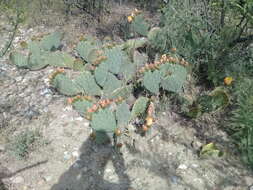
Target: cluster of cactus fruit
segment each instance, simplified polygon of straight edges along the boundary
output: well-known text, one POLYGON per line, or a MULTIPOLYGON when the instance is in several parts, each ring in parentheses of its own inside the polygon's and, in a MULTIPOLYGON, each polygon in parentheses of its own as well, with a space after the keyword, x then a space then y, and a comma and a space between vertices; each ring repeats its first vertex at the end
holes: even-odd
MULTIPOLYGON (((125 127, 134 122, 138 118, 143 120, 142 131, 145 132, 151 127, 154 121, 154 104, 148 97, 154 94, 159 96, 160 90, 180 93, 186 80, 188 63, 184 60, 170 55, 162 55, 159 61, 152 63, 148 63, 143 57, 147 56, 140 53, 137 48, 148 45, 149 38, 140 38, 132 39, 121 44, 109 43, 109 45, 91 37, 83 37, 78 43, 75 48, 78 56, 74 57, 59 50, 62 33, 56 32, 29 42, 26 48, 29 52, 28 56, 18 52, 13 52, 10 58, 13 64, 20 68, 26 68, 32 70, 36 70, 41 69, 49 65, 58 68, 50 76, 50 84, 61 94, 68 96, 68 103, 83 116, 90 120, 90 125, 93 130, 92 136, 99 143, 107 142, 108 138, 113 138, 123 133, 125 127), (129 97, 133 94, 138 82, 147 90, 146 95, 135 95, 136 101, 134 102, 129 101, 129 97)), ((142 36, 153 36, 147 33, 147 22, 141 21, 139 12, 132 23, 142 36), (140 23, 134 23, 135 21, 140 23)))

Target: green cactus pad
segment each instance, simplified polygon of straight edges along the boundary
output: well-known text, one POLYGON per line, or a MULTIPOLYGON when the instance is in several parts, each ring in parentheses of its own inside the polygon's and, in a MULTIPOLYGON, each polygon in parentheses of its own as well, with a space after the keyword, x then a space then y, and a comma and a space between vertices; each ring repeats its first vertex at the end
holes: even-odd
POLYGON ((105 131, 96 131, 95 134, 95 142, 98 144, 106 144, 111 142, 113 138, 113 134, 115 133, 109 133, 105 131))
POLYGON ((183 66, 175 64, 166 63, 160 67, 161 75, 162 73, 162 78, 161 85, 163 89, 173 92, 181 92, 185 81, 186 81, 187 74, 187 70, 183 66))
POLYGON ((143 65, 148 62, 148 58, 147 54, 142 54, 137 51, 134 51, 133 57, 134 63, 135 65, 139 67, 143 65))
POLYGON ((115 74, 118 74, 120 71, 120 67, 123 65, 127 58, 127 56, 120 48, 116 47, 115 47, 111 49, 106 49, 105 52, 106 57, 107 55, 107 59, 103 62, 108 65, 108 67, 109 71, 115 74))
POLYGON ((80 93, 80 91, 78 87, 73 81, 63 74, 58 74, 53 78, 51 83, 53 87, 57 89, 60 93, 64 95, 71 96, 78 95, 76 94, 80 93))
POLYGON ((104 109, 99 109, 99 111, 94 113, 93 113, 92 117, 91 126, 96 132, 102 131, 107 132, 115 132, 113 131, 117 128, 115 114, 108 108, 104 109))
POLYGON ((161 79, 161 73, 157 70, 156 70, 152 72, 151 71, 145 72, 143 81, 143 85, 146 89, 155 94, 158 94, 159 92, 160 85, 161 79))
POLYGON ((91 52, 95 49, 97 49, 97 45, 90 41, 80 41, 77 46, 76 49, 79 55, 87 62, 89 61, 89 57, 88 57, 90 53, 91 52))
POLYGON ((89 63, 94 63, 97 59, 99 56, 103 56, 103 52, 101 50, 97 49, 94 49, 90 51, 88 55, 87 60, 89 63))
POLYGON ((18 52, 12 52, 10 55, 10 59, 13 64, 14 64, 19 68, 28 68, 28 61, 27 57, 22 54, 18 52))
POLYGON ((145 36, 147 36, 149 28, 149 26, 147 22, 145 20, 142 15, 137 15, 136 17, 135 15, 133 22, 132 21, 131 26, 132 30, 140 35, 145 36))
POLYGON ((125 81, 129 81, 130 80, 135 76, 136 72, 137 68, 136 70, 136 65, 130 62, 126 62, 128 63, 125 63, 121 66, 120 71, 120 72, 123 76, 125 81))
POLYGON ((49 54, 45 61, 48 64, 52 66, 60 67, 73 68, 74 63, 75 59, 73 57, 66 53, 58 51, 54 52, 53 52, 49 54))
POLYGON ((92 106, 93 104, 93 103, 87 100, 80 100, 82 99, 74 101, 72 105, 75 110, 77 110, 77 112, 81 115, 85 115, 88 108, 92 106))
POLYGON ((124 86, 115 90, 109 97, 110 98, 116 98, 121 97, 125 99, 127 99, 129 97, 133 90, 133 85, 126 85, 128 86, 124 86))
POLYGON ((96 81, 100 86, 104 86, 108 78, 109 73, 108 70, 109 69, 107 64, 103 63, 102 63, 97 67, 96 68, 95 73, 94 73, 96 81))
POLYGON ((137 38, 128 40, 120 46, 121 49, 125 49, 129 51, 128 52, 134 49, 137 49, 145 46, 148 42, 147 38, 143 37, 139 38, 137 38))
POLYGON ((78 71, 82 72, 85 71, 85 65, 84 61, 80 60, 82 59, 78 59, 74 61, 73 65, 73 69, 74 71, 78 71))
POLYGON ((139 97, 134 104, 134 105, 131 112, 131 120, 134 119, 139 116, 145 113, 149 100, 148 98, 144 97, 139 97))
POLYGON ((127 105, 125 101, 119 105, 118 106, 116 112, 116 116, 117 124, 119 127, 123 127, 127 125, 130 120, 131 114, 131 112, 130 112, 128 104, 127 105))
POLYGON ((28 46, 30 53, 28 59, 28 68, 32 70, 38 70, 43 68, 47 66, 49 64, 44 60, 46 60, 49 54, 49 52, 45 51, 40 47, 40 43, 36 41, 33 41, 29 43, 28 46))
POLYGON ((82 72, 74 81, 75 84, 80 88, 82 92, 88 95, 101 95, 101 91, 100 87, 96 84, 94 77, 90 72, 84 71, 86 72, 82 72))
POLYGON ((48 35, 44 37, 43 38, 41 41, 41 46, 44 50, 48 51, 52 51, 51 50, 59 48, 60 44, 61 44, 61 40, 63 36, 63 34, 59 32, 55 32, 53 33, 48 35))
POLYGON ((104 83, 103 90, 104 96, 105 94, 108 98, 108 95, 110 98, 111 93, 112 95, 114 91, 122 87, 122 81, 118 80, 113 74, 109 73, 108 72, 108 76, 106 82, 104 83))

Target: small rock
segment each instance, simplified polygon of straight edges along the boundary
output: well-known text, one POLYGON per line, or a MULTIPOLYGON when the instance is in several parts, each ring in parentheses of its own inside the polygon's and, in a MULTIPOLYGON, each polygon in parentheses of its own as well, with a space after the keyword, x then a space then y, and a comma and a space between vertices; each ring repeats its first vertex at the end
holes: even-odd
POLYGON ((5 150, 5 146, 4 145, 0 145, 0 152, 4 152, 5 150))
POLYGON ((84 127, 89 127, 89 122, 84 122, 83 126, 84 124, 84 127))
POLYGON ((185 170, 188 168, 185 164, 180 164, 178 167, 178 169, 185 170))
POLYGON ((194 168, 198 168, 200 166, 196 164, 192 164, 193 169, 194 168))
POLYGON ((76 118, 75 119, 75 120, 80 121, 84 120, 83 119, 82 117, 78 117, 76 118))
POLYGON ((253 185, 249 187, 249 190, 253 190, 253 185))
POLYGON ((41 179, 41 180, 38 181, 37 185, 41 186, 45 184, 44 183, 45 181, 41 179))
POLYGON ((80 155, 79 154, 78 151, 74 151, 73 153, 72 151, 72 156, 76 158, 80 155))
POLYGON ((64 160, 68 160, 72 157, 71 156, 67 151, 65 152, 64 153, 64 158, 63 156, 64 160))
POLYGON ((24 178, 20 176, 15 177, 12 181, 13 183, 18 184, 23 183, 24 182, 24 178))
POLYGON ((179 177, 175 176, 171 176, 171 182, 174 184, 178 184, 180 179, 179 177))
POLYGON ((16 81, 19 82, 22 80, 22 77, 20 76, 16 78, 16 81))
POLYGON ((47 182, 51 181, 52 180, 52 176, 47 176, 43 178, 45 179, 44 180, 47 182))

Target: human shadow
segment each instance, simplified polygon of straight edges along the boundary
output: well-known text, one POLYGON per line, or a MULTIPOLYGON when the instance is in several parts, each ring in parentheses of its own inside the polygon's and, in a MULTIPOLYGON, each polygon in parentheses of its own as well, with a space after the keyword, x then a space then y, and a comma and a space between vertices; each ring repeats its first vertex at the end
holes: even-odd
POLYGON ((36 167, 47 162, 47 160, 39 162, 38 162, 29 166, 25 167, 14 172, 10 172, 6 167, 1 166, 1 162, 0 165, 0 190, 8 190, 8 189, 5 185, 2 180, 6 178, 10 178, 10 177, 14 176, 19 173, 32 168, 35 167, 36 167))
POLYGON ((90 138, 83 143, 80 149, 80 154, 79 158, 60 178, 57 184, 53 185, 52 190, 114 190, 128 190, 130 187, 130 179, 126 173, 126 169, 123 158, 120 152, 111 143, 103 144, 98 144, 90 138), (118 178, 117 182, 110 182, 104 179, 105 171, 106 164, 111 161, 113 165, 115 173, 117 174, 118 178))

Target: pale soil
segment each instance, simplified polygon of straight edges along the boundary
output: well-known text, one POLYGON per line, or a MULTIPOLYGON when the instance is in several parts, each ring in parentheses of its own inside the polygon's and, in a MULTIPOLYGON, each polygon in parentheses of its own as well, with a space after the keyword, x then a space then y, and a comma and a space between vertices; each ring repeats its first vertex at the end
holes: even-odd
MULTIPOLYGON (((48 87, 47 82, 48 76, 53 69, 49 67, 40 71, 32 71, 19 70, 10 64, 7 55, 0 63, 0 124, 1 128, 0 139, 0 176, 6 188, 21 190, 123 190, 129 189, 140 190, 241 190, 248 189, 253 183, 253 177, 250 171, 246 169, 236 157, 231 155, 232 150, 224 132, 218 129, 216 123, 205 118, 200 122, 187 121, 172 111, 168 105, 164 111, 158 112, 156 124, 144 138, 134 132, 134 128, 129 126, 131 137, 123 137, 124 146, 118 152, 109 145, 95 145, 93 141, 89 140, 90 129, 87 121, 80 116, 66 104, 66 98, 58 94, 48 87), (19 160, 9 153, 7 144, 11 141, 14 136, 25 129, 39 129, 42 135, 43 142, 32 151, 26 160, 19 160), (218 142, 220 146, 228 155, 220 158, 199 159, 198 152, 201 146, 210 141, 218 142)), ((14 42, 14 46, 17 46, 18 42, 29 39, 34 35, 60 30, 66 33, 63 44, 65 51, 71 52, 72 43, 77 40, 79 35, 85 33, 96 35, 96 25, 83 25, 85 21, 76 16, 71 17, 67 22, 56 14, 52 14, 50 20, 58 19, 56 24, 46 22, 48 25, 35 26, 31 28, 23 27, 14 42)), ((118 18, 132 11, 132 7, 124 7, 120 9, 115 7, 111 17, 118 18)), ((7 35, 0 35, 0 44, 5 41, 7 35)))

